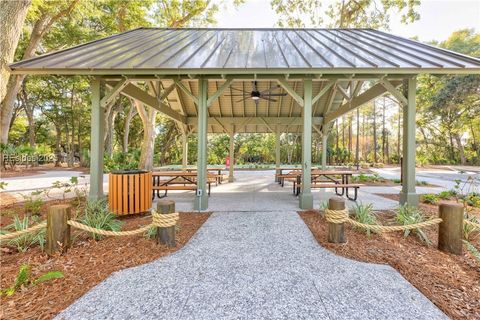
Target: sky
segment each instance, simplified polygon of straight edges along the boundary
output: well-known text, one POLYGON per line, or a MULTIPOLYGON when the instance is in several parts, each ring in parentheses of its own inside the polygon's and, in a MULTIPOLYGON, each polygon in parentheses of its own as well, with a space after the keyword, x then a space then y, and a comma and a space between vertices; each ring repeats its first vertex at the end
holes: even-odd
MULTIPOLYGON (((474 28, 480 32, 480 0, 422 0, 419 8, 420 20, 408 25, 401 24, 399 19, 391 18, 390 32, 397 35, 407 37, 412 37, 416 36, 422 41, 436 40, 441 41, 447 39, 451 33, 459 29, 474 28)), ((228 7, 221 10, 217 17, 217 27, 235 28, 246 27, 274 27, 277 20, 277 16, 270 6, 270 0, 246 0, 246 2, 237 8, 228 7)), ((332 0, 325 0, 325 9, 332 0)))

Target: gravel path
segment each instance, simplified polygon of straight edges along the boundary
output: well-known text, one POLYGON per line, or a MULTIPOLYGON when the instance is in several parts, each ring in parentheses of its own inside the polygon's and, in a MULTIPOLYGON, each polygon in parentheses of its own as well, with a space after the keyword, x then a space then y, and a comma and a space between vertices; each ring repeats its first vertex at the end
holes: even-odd
POLYGON ((397 319, 447 319, 447 317, 391 267, 387 266, 360 263, 337 256, 320 247, 296 212, 271 211, 267 212, 230 212, 214 213, 185 247, 171 255, 148 264, 115 273, 81 298, 59 315, 57 319, 397 319))

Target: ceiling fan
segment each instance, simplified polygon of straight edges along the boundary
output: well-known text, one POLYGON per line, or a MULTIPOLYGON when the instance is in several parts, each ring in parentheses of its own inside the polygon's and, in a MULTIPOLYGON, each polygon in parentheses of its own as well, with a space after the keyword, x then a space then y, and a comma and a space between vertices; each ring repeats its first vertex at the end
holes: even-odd
POLYGON ((236 94, 228 95, 226 96, 239 97, 243 98, 235 102, 241 102, 250 98, 254 101, 257 107, 260 99, 276 102, 277 100, 271 98, 271 97, 282 96, 286 96, 288 93, 273 93, 272 91, 280 89, 282 87, 278 86, 262 91, 258 91, 257 86, 257 81, 252 81, 252 91, 249 92, 231 87, 230 89, 233 90, 242 92, 242 94, 236 94))

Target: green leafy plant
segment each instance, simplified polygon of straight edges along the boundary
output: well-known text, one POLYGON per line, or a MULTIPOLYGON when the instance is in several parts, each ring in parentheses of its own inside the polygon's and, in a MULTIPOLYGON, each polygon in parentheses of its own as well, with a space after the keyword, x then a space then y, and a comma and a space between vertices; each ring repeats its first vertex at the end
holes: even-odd
MULTIPOLYGON (((112 231, 120 231, 122 223, 116 219, 116 216, 109 212, 108 207, 106 200, 99 200, 93 201, 87 201, 83 215, 80 218, 80 222, 88 226, 95 228, 112 231)), ((94 240, 99 240, 103 236, 92 233, 91 236, 94 240)))
POLYGON ((328 208, 328 201, 324 200, 326 201, 321 201, 319 205, 319 209, 322 211, 323 211, 328 208))
MULTIPOLYGON (((396 217, 397 222, 403 225, 407 225, 416 224, 425 221, 425 216, 418 208, 404 204, 406 205, 401 205, 398 209, 396 217)), ((420 228, 417 228, 412 230, 404 230, 404 237, 407 237, 412 231, 416 234, 419 239, 430 246, 431 242, 426 233, 420 228)))
POLYGON ((437 194, 439 195, 437 195, 439 199, 447 200, 451 198, 453 196, 451 192, 449 191, 443 191, 439 193, 437 194))
POLYGON ((425 181, 420 180, 416 180, 416 185, 419 186, 425 186, 429 184, 425 181))
POLYGON ((74 193, 74 197, 73 202, 78 205, 85 197, 87 193, 87 189, 86 184, 82 185, 79 184, 79 177, 84 179, 84 176, 71 176, 68 182, 56 181, 52 183, 52 189, 59 189, 62 191, 62 195, 63 201, 65 201, 67 194, 74 193))
POLYGON ((43 197, 44 193, 44 191, 40 190, 35 190, 28 194, 22 194, 22 196, 24 200, 24 206, 25 212, 29 215, 38 215, 44 203, 43 197))
MULTIPOLYGON (((43 251, 45 245, 46 229, 41 229, 41 230, 31 233, 26 234, 15 238, 8 241, 8 245, 13 246, 20 252, 26 252, 31 246, 39 245, 42 251, 43 251)), ((26 216, 22 219, 20 219, 17 214, 16 216, 14 216, 12 224, 6 226, 6 229, 11 232, 21 231, 26 229, 38 223, 39 223, 39 217, 31 217, 26 216)), ((2 229, 1 233, 3 234, 8 233, 2 229)))
POLYGON ((431 204, 437 204, 438 202, 439 197, 435 194, 425 194, 423 195, 422 196, 422 200, 424 203, 431 204))
POLYGON ((4 181, 0 181, 0 190, 5 190, 7 185, 8 185, 8 183, 4 181))
POLYGON ((474 245, 469 242, 465 240, 462 242, 464 242, 467 248, 467 249, 477 261, 479 265, 480 263, 480 252, 474 245))
MULTIPOLYGON (((476 233, 477 233, 478 229, 473 226, 469 224, 464 223, 463 226, 463 235, 465 240, 470 241, 473 234, 476 233)), ((470 221, 474 223, 480 223, 479 219, 478 219, 475 217, 471 217, 465 216, 465 218, 463 219, 470 221)))
POLYGON ((400 179, 395 178, 391 180, 393 183, 401 183, 401 179, 400 179))
MULTIPOLYGON (((354 216, 355 220, 361 223, 366 224, 373 225, 377 224, 377 219, 375 215, 373 213, 373 204, 369 203, 371 204, 357 204, 354 208, 354 216)), ((366 232, 369 237, 372 231, 368 229, 367 230, 363 229, 366 232)))
POLYGON ((1 290, 1 295, 11 296, 22 287, 30 286, 34 286, 47 281, 54 279, 63 278, 63 273, 58 271, 51 271, 46 273, 35 279, 31 279, 30 269, 29 265, 23 264, 19 269, 19 271, 13 284, 8 288, 1 290))

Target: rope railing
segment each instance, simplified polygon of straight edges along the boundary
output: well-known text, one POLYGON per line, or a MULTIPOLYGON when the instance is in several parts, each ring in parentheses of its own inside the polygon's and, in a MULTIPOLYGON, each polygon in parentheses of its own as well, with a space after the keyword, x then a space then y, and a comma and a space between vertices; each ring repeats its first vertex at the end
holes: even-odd
POLYGON ((147 231, 152 227, 161 227, 163 228, 175 226, 179 218, 179 213, 160 214, 153 210, 152 215, 152 223, 134 230, 118 231, 105 230, 91 227, 74 220, 68 220, 67 223, 73 227, 90 233, 94 233, 99 235, 110 236, 130 236, 139 234, 143 233, 147 231))
POLYGON ((386 232, 403 231, 416 229, 430 226, 438 224, 442 222, 442 218, 436 218, 425 221, 418 223, 406 225, 387 226, 383 225, 373 224, 369 224, 361 223, 350 218, 348 209, 339 210, 325 209, 325 218, 328 222, 336 224, 348 223, 356 227, 362 228, 376 232, 386 232))
POLYGON ((46 228, 48 222, 44 221, 34 226, 21 230, 18 231, 0 235, 0 242, 17 238, 24 236, 28 234, 36 232, 44 228, 46 228))

